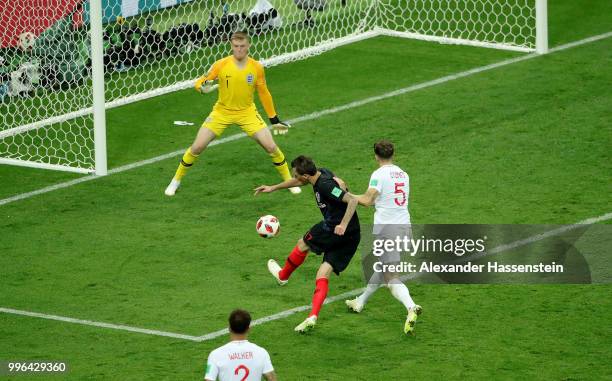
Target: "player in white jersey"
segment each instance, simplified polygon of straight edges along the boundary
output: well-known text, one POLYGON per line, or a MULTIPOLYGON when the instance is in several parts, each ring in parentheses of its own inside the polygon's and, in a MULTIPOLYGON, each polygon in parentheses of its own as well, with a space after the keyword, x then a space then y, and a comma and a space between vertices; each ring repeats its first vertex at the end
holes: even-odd
POLYGON ((277 379, 268 352, 263 348, 248 341, 247 337, 251 320, 250 314, 246 311, 237 309, 230 314, 229 320, 230 342, 218 348, 211 352, 208 358, 205 375, 205 381, 261 381, 262 375, 269 381, 276 381, 277 379))
MULTIPOLYGON (((410 218, 408 208, 409 186, 409 178, 405 171, 393 163, 394 146, 391 142, 383 140, 374 144, 375 159, 378 163, 379 167, 371 176, 368 188, 364 194, 356 196, 360 204, 366 206, 375 206, 374 223, 374 234, 376 238, 393 239, 406 236, 411 239, 410 218)), ((392 295, 402 303, 407 308, 407 316, 404 326, 404 333, 409 334, 414 334, 414 326, 418 316, 422 310, 420 306, 415 304, 411 297, 408 289, 396 273, 384 271, 386 272, 374 272, 364 292, 356 298, 351 300, 346 300, 347 307, 356 313, 361 312, 368 299, 381 285, 385 284, 390 290, 392 295)), ((388 264, 398 263, 401 259, 398 252, 387 252, 380 259, 383 263, 388 264)))

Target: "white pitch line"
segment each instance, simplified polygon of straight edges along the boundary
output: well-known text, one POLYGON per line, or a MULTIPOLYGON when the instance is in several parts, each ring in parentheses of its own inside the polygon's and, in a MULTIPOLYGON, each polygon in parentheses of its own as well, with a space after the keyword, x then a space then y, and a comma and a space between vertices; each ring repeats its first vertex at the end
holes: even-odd
POLYGON ((572 48, 589 43, 601 40, 607 38, 612 37, 612 31, 604 33, 579 40, 565 44, 549 49, 549 53, 553 53, 564 50, 572 48))
MULTIPOLYGON (((199 342, 208 341, 229 333, 227 328, 216 331, 199 336, 193 336, 189 335, 142 328, 73 318, 47 314, 0 307, 0 313, 12 314, 66 322, 71 323, 98 327, 173 338, 199 342)), ((585 226, 612 219, 612 212, 596 217, 589 218, 574 224, 565 226, 506 244, 498 246, 485 253, 468 259, 472 260, 486 256, 496 254, 542 240, 548 238, 585 226)), ((308 305, 303 305, 261 318, 252 321, 251 326, 259 325, 273 321, 286 318, 296 313, 308 310, 312 306, 308 305)), ((336 301, 355 296, 363 292, 364 288, 357 288, 335 296, 326 298, 325 305, 336 301)), ((422 275, 422 273, 415 273, 401 278, 405 281, 410 279, 414 279, 422 275)), ((463 258, 458 260, 464 262, 468 260, 463 258)))
MULTIPOLYGON (((77 184, 103 178, 95 175, 89 175, 87 176, 39 189, 34 191, 28 192, 0 200, 0 206, 13 202, 50 192, 60 189, 69 187, 77 184)), ((112 169, 108 171, 109 175, 123 172, 157 162, 178 156, 184 153, 183 149, 149 159, 129 164, 112 169)), ((238 133, 212 142, 208 146, 212 146, 236 140, 246 136, 248 136, 244 133, 238 133)))
POLYGON ((187 335, 169 332, 141 328, 124 325, 122 325, 86 320, 54 315, 40 313, 0 307, 0 312, 17 315, 41 318, 43 319, 52 320, 97 327, 133 332, 151 335, 161 336, 187 340, 196 341, 200 341, 198 337, 187 335))
MULTIPOLYGON (((565 226, 506 244, 500 245, 486 252, 467 258, 461 258, 454 262, 460 263, 477 259, 487 256, 493 255, 533 243, 585 226, 612 219, 612 213, 608 213, 597 217, 589 218, 574 224, 565 226)), ((285 318, 299 312, 305 311, 311 308, 311 305, 304 305, 251 321, 251 326, 263 324, 268 322, 285 318)), ((331 303, 361 294, 365 288, 357 288, 335 296, 326 298, 325 304, 331 303)), ((210 333, 198 337, 198 341, 207 341, 229 333, 228 328, 210 333)), ((414 273, 401 278, 404 282, 413 279, 420 277, 424 273, 414 273)))
MULTIPOLYGON (((417 84, 379 95, 352 102, 339 106, 315 112, 289 120, 290 123, 294 124, 319 118, 323 116, 341 112, 375 102, 445 83, 451 81, 516 63, 536 58, 542 56, 534 53, 475 68, 462 72, 446 76, 433 80, 417 84)), ((90 175, 88 176, 42 188, 34 191, 24 193, 0 200, 0 206, 42 194, 69 187, 81 183, 101 178, 102 177, 90 175)), ((108 175, 119 173, 178 156, 184 153, 184 149, 145 160, 126 165, 109 170, 108 175)), ((565 50, 604 39, 612 36, 612 31, 549 49, 549 54, 565 50)), ((245 137, 245 133, 239 133, 222 139, 213 141, 210 146, 230 142, 245 137)))
MULTIPOLYGON (((334 108, 306 115, 291 121, 295 123, 318 118, 324 115, 342 111, 362 105, 449 81, 514 63, 537 57, 538 55, 534 54, 503 61, 446 77, 401 89, 378 96, 365 99, 334 108)), ((174 333, 113 324, 38 313, 7 308, 0 308, 1 312, 67 322, 121 330, 161 336, 177 338, 194 341, 203 341, 210 340, 228 333, 227 328, 197 337, 188 335, 174 333)), ((497 247, 491 250, 490 254, 498 253, 502 251, 553 236, 579 227, 586 224, 591 224, 607 220, 612 218, 612 212, 604 215, 587 219, 576 224, 546 232, 526 239, 507 244, 505 248, 497 247)), ((0 205, 56 190, 98 178, 94 175, 58 184, 35 191, 26 193, 6 199, 0 201, 0 205)), ((183 152, 182 150, 127 165, 110 170, 109 174, 118 173, 176 156, 183 152)), ((258 325, 290 316, 298 312, 307 310, 311 306, 305 305, 252 321, 252 325, 258 325)), ((550 49, 550 53, 560 51, 603 39, 612 36, 612 32, 602 34, 550 49)), ((362 292, 364 288, 360 288, 326 299, 325 304, 356 295, 362 292)), ((247 135, 240 133, 212 142, 211 146, 239 139, 247 135)))
MULTIPOLYGON (((296 313, 306 311, 311 308, 311 305, 303 305, 288 310, 282 311, 278 313, 254 320, 250 324, 251 327, 269 322, 286 318, 296 313)), ((326 298, 324 304, 328 304, 336 301, 355 296, 363 292, 365 288, 359 288, 335 296, 326 298)), ((206 341, 211 340, 229 333, 228 328, 216 331, 197 337, 198 341, 206 341)))

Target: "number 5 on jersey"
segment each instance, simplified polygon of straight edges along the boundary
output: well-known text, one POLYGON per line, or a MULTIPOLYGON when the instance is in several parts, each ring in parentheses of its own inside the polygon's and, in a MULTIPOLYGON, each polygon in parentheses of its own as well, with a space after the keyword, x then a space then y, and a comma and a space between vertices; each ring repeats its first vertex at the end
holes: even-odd
POLYGON ((397 205, 399 206, 403 206, 405 205, 407 200, 406 193, 404 190, 405 183, 401 182, 403 183, 395 183, 395 192, 396 196, 394 200, 397 205))

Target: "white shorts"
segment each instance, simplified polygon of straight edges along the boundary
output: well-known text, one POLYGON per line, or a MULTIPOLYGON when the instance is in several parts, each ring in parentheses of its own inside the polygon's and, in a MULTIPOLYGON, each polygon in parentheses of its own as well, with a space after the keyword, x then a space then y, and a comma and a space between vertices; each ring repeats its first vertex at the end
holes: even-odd
POLYGON ((398 240, 401 242, 400 247, 395 247, 394 250, 386 251, 377 259, 384 264, 392 264, 401 262, 401 256, 410 254, 412 250, 411 244, 412 232, 411 225, 404 225, 390 224, 388 225, 375 225, 375 229, 374 240, 391 240, 395 242, 398 240), (407 248, 403 243, 408 242, 407 248))

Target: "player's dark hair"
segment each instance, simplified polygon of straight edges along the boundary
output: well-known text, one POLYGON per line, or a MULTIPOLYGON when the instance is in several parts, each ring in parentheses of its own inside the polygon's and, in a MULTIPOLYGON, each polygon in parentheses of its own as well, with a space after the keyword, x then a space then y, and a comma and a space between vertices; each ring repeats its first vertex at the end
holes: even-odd
POLYGON ((235 309, 237 310, 232 311, 229 317, 229 327, 231 332, 238 334, 242 334, 246 332, 249 328, 251 320, 250 314, 245 310, 239 309, 235 309))
POLYGON ((390 141, 384 140, 383 140, 376 142, 374 145, 374 151, 376 155, 382 159, 389 159, 393 157, 394 151, 394 145, 390 141))
POLYGON ((237 31, 233 33, 230 39, 231 40, 245 40, 248 42, 250 42, 250 38, 248 32, 244 31, 237 31))
POLYGON ((291 167, 294 168, 299 175, 309 175, 313 176, 317 173, 317 168, 313 160, 309 157, 301 155, 294 159, 291 163, 291 167))

